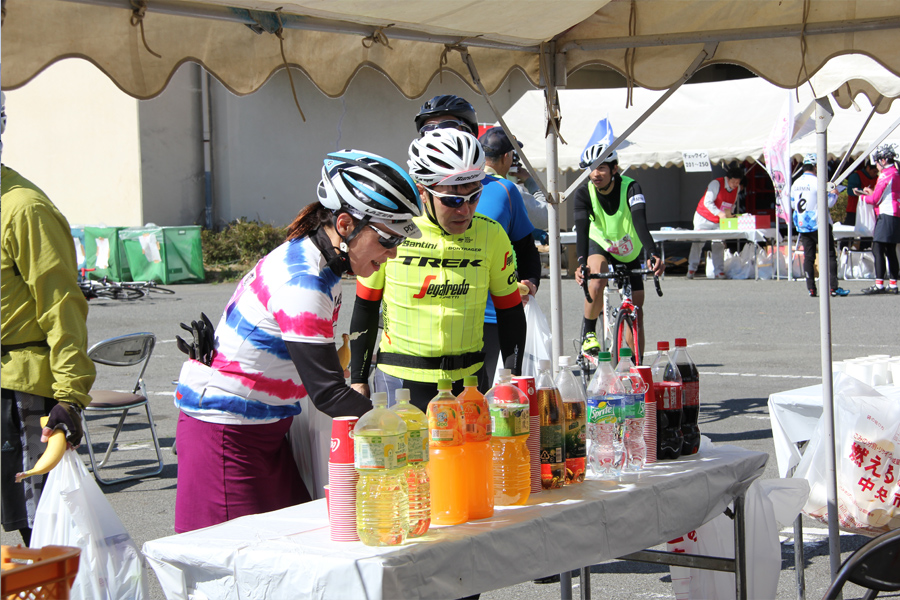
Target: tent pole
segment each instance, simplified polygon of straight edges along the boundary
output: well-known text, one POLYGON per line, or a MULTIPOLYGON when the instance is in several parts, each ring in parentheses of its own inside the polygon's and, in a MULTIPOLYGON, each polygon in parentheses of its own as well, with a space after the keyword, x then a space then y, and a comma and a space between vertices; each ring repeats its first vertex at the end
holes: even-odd
MULTIPOLYGON (((835 176, 840 173, 846 164, 856 146, 874 115, 877 110, 877 107, 884 95, 879 95, 879 98, 875 101, 872 109, 866 120, 863 124, 855 138, 848 148, 848 149, 835 171, 835 176)), ((836 179, 832 179, 831 182, 836 182, 836 179)))
POLYGON ((900 126, 900 119, 898 119, 883 132, 876 140, 872 142, 866 150, 842 173, 836 177, 834 177, 832 181, 841 181, 851 174, 876 147, 896 129, 900 126))
POLYGON ((584 169, 580 175, 562 194, 562 200, 568 198, 574 191, 588 176, 591 170, 601 163, 635 130, 673 94, 687 81, 688 81, 705 61, 713 57, 717 48, 718 42, 711 42, 706 44, 679 80, 672 85, 658 100, 630 125, 627 130, 617 137, 592 164, 592 169, 584 169))
POLYGON ((834 114, 827 98, 818 98, 816 102, 817 178, 818 246, 821 267, 819 279, 821 347, 822 393, 826 456, 827 511, 829 538, 829 559, 832 581, 839 569, 841 561, 840 534, 838 523, 836 469, 836 462, 834 440, 834 411, 832 379, 832 349, 830 307, 830 269, 825 265, 829 255, 829 228, 824 225, 829 222, 828 194, 827 145, 827 127, 834 114))
POLYGON ((545 104, 545 129, 548 133, 545 139, 547 160, 546 164, 547 182, 549 254, 550 280, 550 298, 551 354, 554 366, 558 365, 559 356, 563 354, 562 349, 562 295, 561 291, 562 281, 561 276, 559 210, 560 206, 558 194, 558 155, 557 132, 552 123, 558 115, 557 79, 555 42, 550 42, 547 46, 548 60, 543 61, 545 68, 544 79, 546 99, 545 104), (550 114, 553 108, 557 114, 550 114))

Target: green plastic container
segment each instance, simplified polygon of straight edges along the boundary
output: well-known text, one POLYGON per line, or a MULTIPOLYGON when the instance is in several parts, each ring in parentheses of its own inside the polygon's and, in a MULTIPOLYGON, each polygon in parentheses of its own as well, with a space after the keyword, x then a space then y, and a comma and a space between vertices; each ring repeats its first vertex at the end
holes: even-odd
POLYGON ((131 275, 122 243, 117 235, 123 227, 84 227, 85 263, 85 269, 93 269, 86 272, 86 278, 96 280, 107 278, 114 282, 131 281, 131 275))
POLYGON ((180 282, 203 282, 205 278, 202 253, 200 226, 187 226, 185 227, 152 227, 130 228, 119 231, 119 238, 123 245, 133 281, 155 281, 162 284, 168 284, 180 282))

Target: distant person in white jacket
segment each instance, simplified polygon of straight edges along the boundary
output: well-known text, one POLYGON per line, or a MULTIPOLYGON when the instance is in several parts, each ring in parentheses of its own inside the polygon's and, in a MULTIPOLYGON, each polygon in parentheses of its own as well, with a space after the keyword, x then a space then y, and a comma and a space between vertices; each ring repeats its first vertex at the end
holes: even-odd
MULTIPOLYGON (((803 247, 804 257, 803 265, 808 290, 810 297, 816 297, 815 263, 817 250, 819 221, 821 221, 828 227, 828 263, 830 278, 831 296, 846 296, 850 292, 838 287, 836 252, 832 229, 832 221, 829 213, 821 217, 818 214, 817 154, 807 154, 803 160, 802 175, 791 185, 791 203, 794 226, 797 230, 800 243, 803 247)), ((837 194, 829 194, 828 203, 829 209, 836 204, 837 194)))
MULTIPOLYGON (((725 177, 716 178, 710 182, 704 195, 698 203, 693 220, 694 231, 720 230, 720 218, 732 218, 732 210, 736 204, 742 178, 744 174, 740 167, 730 167, 726 173, 725 177)), ((711 242, 711 252, 715 275, 715 279, 725 279, 724 266, 724 244, 720 242, 711 242)), ((691 247, 687 278, 693 279, 699 265, 703 242, 694 242, 691 247)))

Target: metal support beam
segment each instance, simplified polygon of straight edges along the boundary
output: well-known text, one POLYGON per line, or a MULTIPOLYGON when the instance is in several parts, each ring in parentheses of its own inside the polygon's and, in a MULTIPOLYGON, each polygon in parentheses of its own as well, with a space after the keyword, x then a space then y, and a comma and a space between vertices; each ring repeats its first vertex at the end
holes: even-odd
MULTIPOLYGON (((694 74, 706 60, 714 56, 718 43, 711 42, 706 44, 679 80, 674 83, 658 100, 608 146, 600 157, 592 163, 591 170, 600 164, 632 133, 694 74)), ((581 174, 567 189, 562 195, 561 200, 565 200, 588 177, 590 170, 584 170, 581 174)))

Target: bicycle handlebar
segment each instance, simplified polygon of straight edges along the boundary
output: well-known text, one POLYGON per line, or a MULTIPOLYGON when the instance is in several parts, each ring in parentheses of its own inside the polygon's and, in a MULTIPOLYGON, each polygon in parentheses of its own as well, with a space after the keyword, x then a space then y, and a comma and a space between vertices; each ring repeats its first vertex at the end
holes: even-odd
POLYGON ((653 274, 653 277, 656 291, 659 297, 663 296, 658 276, 654 274, 652 270, 648 269, 628 269, 623 265, 614 265, 613 271, 605 273, 591 273, 587 265, 582 265, 583 275, 582 288, 588 302, 593 302, 588 289, 588 279, 615 279, 618 286, 623 288, 632 273, 642 275, 649 274, 653 274))

